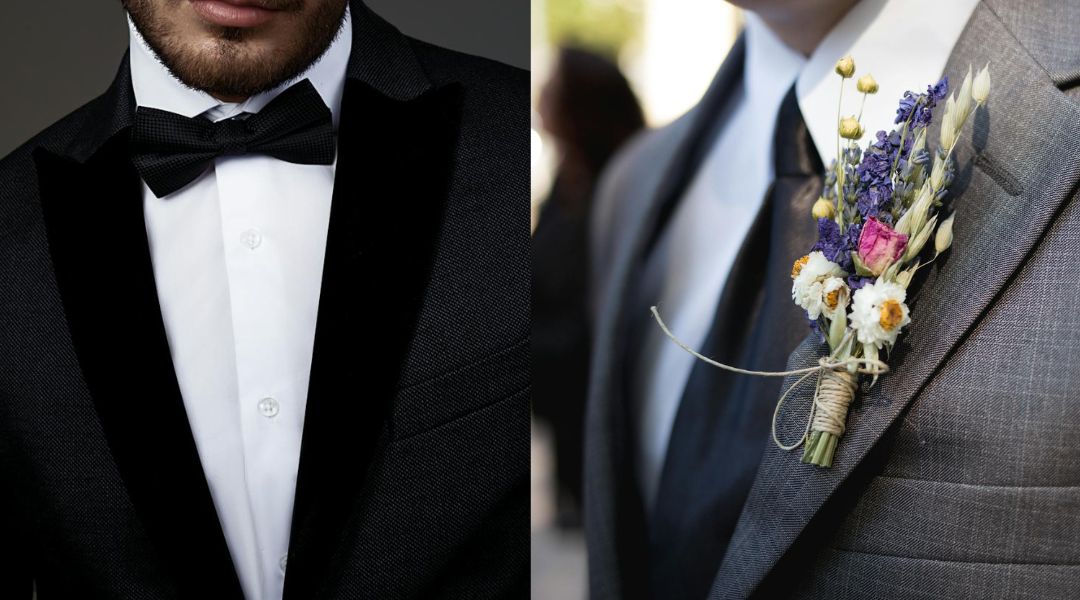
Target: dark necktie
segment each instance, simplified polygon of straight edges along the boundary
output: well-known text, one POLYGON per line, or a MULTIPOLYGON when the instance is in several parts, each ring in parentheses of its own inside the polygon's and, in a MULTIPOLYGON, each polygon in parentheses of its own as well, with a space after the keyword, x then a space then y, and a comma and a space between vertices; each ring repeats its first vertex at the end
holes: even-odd
POLYGON ((332 164, 335 154, 334 136, 331 112, 309 80, 304 79, 280 93, 258 113, 216 122, 200 117, 191 118, 158 109, 137 107, 132 133, 132 161, 140 175, 157 197, 165 196, 182 188, 200 176, 216 157, 252 153, 268 155, 287 162, 305 164, 332 164))
MULTIPOLYGON (((705 599, 712 583, 757 470, 769 432, 772 411, 780 391, 781 378, 758 378, 732 374, 697 361, 691 371, 674 423, 649 528, 654 598, 705 599)), ((816 225, 811 215, 812 206, 821 191, 823 168, 804 121, 792 86, 779 109, 774 143, 775 178, 729 274, 701 352, 730 365, 756 370, 783 370, 788 355, 809 332, 805 313, 792 303, 790 271, 793 261, 807 252, 816 239, 816 225)))

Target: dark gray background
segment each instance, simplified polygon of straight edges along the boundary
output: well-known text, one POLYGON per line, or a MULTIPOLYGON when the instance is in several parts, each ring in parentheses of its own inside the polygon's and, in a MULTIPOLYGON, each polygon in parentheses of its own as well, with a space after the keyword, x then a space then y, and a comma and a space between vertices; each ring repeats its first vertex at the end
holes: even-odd
MULTIPOLYGON (((128 41, 126 20, 119 0, 0 0, 0 157, 4 156, 24 141, 103 91, 112 80, 128 41)), ((529 0, 365 0, 369 7, 408 34, 435 44, 490 58, 523 68, 529 68, 529 0)))

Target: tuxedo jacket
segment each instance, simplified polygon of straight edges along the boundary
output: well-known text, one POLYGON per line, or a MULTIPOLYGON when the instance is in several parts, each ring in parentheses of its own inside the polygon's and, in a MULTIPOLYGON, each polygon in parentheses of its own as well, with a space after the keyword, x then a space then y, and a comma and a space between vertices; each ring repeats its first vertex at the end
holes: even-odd
MULTIPOLYGON (((968 67, 989 63, 994 85, 987 105, 974 114, 955 151, 959 171, 952 192, 955 216, 953 249, 922 271, 908 292, 913 321, 888 359, 892 370, 872 387, 862 385, 831 469, 819 469, 800 462, 800 452, 784 452, 768 442, 755 479, 709 593, 710 598, 909 598, 1074 597, 1080 588, 1080 361, 1080 258, 1080 28, 1080 4, 1065 0, 983 0, 975 9, 944 70, 952 82, 961 81, 968 67)), ((635 482, 623 363, 628 322, 650 316, 625 313, 648 239, 664 223, 700 161, 702 141, 743 61, 740 40, 699 106, 671 125, 637 138, 605 175, 593 224, 596 321, 586 440, 586 513, 591 598, 647 598, 649 570, 642 504, 635 482)), ((813 385, 795 388, 779 417, 781 439, 794 440, 802 433, 813 392, 813 385)), ((810 334, 789 358, 788 369, 812 367, 828 348, 810 334)), ((771 408, 778 398, 761 398, 771 408)))
MULTIPOLYGON (((342 104, 337 163, 291 534, 284 598, 504 598, 527 594, 528 528, 528 81, 526 71, 429 45, 406 36, 353 0, 353 43, 342 104)), ((37 136, 0 162, 0 598, 29 598, 34 584, 39 599, 241 598, 241 592, 188 424, 159 310, 141 205, 141 184, 128 155, 134 100, 126 56, 108 91, 37 136)))

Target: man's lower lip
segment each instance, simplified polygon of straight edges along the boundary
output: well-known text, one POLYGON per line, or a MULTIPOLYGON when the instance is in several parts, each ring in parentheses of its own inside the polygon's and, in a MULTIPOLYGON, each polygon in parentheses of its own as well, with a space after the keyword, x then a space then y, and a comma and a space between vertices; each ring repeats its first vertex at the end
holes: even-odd
POLYGON ((221 0, 190 0, 195 11, 205 20, 215 25, 226 27, 254 27, 264 24, 274 17, 275 11, 251 5, 240 5, 221 0))

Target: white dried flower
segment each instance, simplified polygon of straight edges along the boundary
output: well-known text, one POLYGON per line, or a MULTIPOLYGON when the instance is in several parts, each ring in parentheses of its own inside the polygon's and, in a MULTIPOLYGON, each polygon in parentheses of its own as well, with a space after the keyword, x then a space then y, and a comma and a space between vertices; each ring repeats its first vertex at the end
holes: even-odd
POLYGON ((914 156, 926 149, 926 142, 927 128, 921 128, 913 143, 912 147, 909 154, 910 156, 914 156))
MULTIPOLYGON (((935 157, 934 163, 930 175, 930 181, 931 189, 935 192, 940 191, 944 183, 945 171, 945 161, 939 157, 935 157)), ((946 120, 948 120, 948 116, 946 114, 946 120)), ((943 131, 945 127, 943 123, 943 131)))
POLYGON ((913 259, 920 253, 933 232, 937 222, 937 215, 933 215, 913 236, 909 238, 901 263, 905 263, 913 259))
POLYGON ((907 288, 916 272, 917 272, 921 262, 917 260, 912 266, 900 272, 896 275, 895 282, 902 287, 907 288))
POLYGON ((854 293, 852 301, 852 310, 850 316, 850 325, 856 332, 857 338, 860 343, 879 349, 883 346, 891 347, 895 342, 899 333, 903 327, 910 323, 909 309, 905 303, 906 291, 901 285, 891 282, 878 281, 866 285, 854 293))
POLYGON ((972 107, 972 70, 970 64, 960 89, 954 101, 955 107, 953 118, 953 127, 958 130, 966 121, 972 107))
POLYGON ((947 151, 952 148, 956 141, 957 133, 957 129, 955 125, 954 110, 948 110, 956 105, 948 106, 943 116, 940 132, 940 141, 941 147, 947 151))
POLYGON ((850 297, 850 291, 846 282, 842 277, 830 277, 824 281, 822 289, 822 312, 832 318, 838 315, 846 312, 850 297))
POLYGON ((973 100, 980 105, 986 102, 990 91, 991 81, 987 64, 978 74, 974 80, 971 92, 973 100))
POLYGON ((910 208, 906 211, 896 223, 894 230, 900 233, 910 235, 919 231, 925 223, 934 195, 931 182, 926 182, 920 189, 910 208))
POLYGON ((791 274, 793 279, 792 298, 796 304, 807 311, 809 318, 816 319, 821 315, 825 306, 825 282, 831 278, 841 278, 848 275, 839 265, 827 259, 821 251, 814 251, 796 261, 791 274))
POLYGON ((935 255, 940 254, 946 250, 951 246, 953 239, 953 232, 952 230, 955 212, 941 223, 937 230, 935 238, 935 255))

